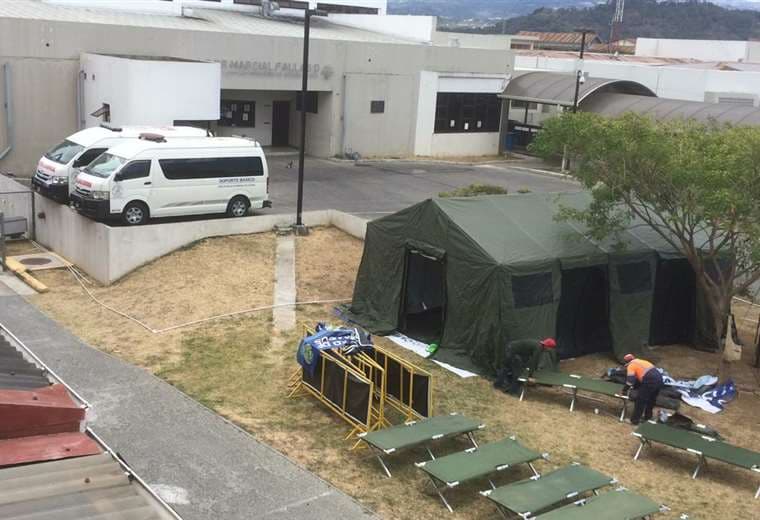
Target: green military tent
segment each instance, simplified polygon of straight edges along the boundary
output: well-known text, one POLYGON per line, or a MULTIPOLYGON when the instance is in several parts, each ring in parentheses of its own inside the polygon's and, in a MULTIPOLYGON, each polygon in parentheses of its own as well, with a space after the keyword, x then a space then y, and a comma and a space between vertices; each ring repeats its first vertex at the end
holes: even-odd
POLYGON ((561 357, 568 358, 595 352, 610 352, 619 358, 648 344, 694 343, 697 338, 697 316, 701 314, 693 270, 662 237, 649 227, 638 224, 606 242, 591 241, 580 224, 556 219, 560 207, 586 208, 592 199, 587 192, 556 194, 527 194, 427 200, 368 224, 364 252, 347 317, 378 333, 402 332, 417 339, 440 342, 439 357, 448 361, 465 352, 475 364, 489 372, 499 366, 501 353, 509 340, 556 336, 561 357))

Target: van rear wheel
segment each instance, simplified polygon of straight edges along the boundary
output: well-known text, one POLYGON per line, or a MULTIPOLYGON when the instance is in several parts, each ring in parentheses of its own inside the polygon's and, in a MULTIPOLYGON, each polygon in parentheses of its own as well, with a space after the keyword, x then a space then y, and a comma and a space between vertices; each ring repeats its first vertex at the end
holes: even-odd
POLYGON ((230 217, 242 217, 246 215, 250 207, 250 201, 246 197, 242 196, 236 196, 229 202, 227 210, 227 215, 230 217))
POLYGON ((141 202, 135 201, 137 202, 131 202, 127 204, 122 213, 122 220, 124 224, 131 226, 141 225, 147 223, 149 216, 148 206, 141 202))

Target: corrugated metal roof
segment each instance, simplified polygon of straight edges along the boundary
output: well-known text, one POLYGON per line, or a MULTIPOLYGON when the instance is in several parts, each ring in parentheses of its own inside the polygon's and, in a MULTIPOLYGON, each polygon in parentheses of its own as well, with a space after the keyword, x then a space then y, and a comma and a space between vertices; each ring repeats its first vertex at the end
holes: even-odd
POLYGON ((584 111, 597 113, 611 117, 615 117, 630 112, 646 115, 659 120, 689 119, 704 122, 728 123, 741 126, 760 126, 760 109, 752 106, 723 103, 709 103, 668 99, 613 93, 600 93, 588 99, 580 108, 584 111))
POLYGON ((167 513, 146 497, 130 480, 118 462, 107 453, 52 462, 33 464, 0 470, 0 518, 7 520, 53 519, 58 520, 80 520, 91 518, 101 520, 156 520, 170 518, 167 513))
POLYGON ((51 385, 49 381, 42 370, 25 359, 20 351, 11 345, 4 337, 0 336, 0 389, 32 389, 45 387, 51 385))
MULTIPOLYGON (((538 41, 542 43, 554 43, 571 45, 574 44, 580 45, 583 38, 582 32, 551 32, 529 31, 519 31, 516 36, 525 36, 538 38, 538 41)), ((599 37, 594 33, 586 33, 586 43, 590 44, 595 40, 599 37)))
MULTIPOLYGON (((584 55, 584 61, 604 61, 624 63, 642 64, 656 66, 693 64, 698 65, 703 63, 698 60, 685 58, 676 58, 656 57, 629 55, 616 55, 603 52, 586 52, 584 55)), ((576 51, 553 50, 515 50, 516 54, 524 56, 576 60, 580 59, 576 51)), ((593 45, 593 49, 597 49, 606 50, 606 44, 593 45)))
MULTIPOLYGON (((206 9, 194 9, 194 17, 173 16, 158 14, 147 14, 115 10, 54 5, 43 3, 37 0, 0 0, 0 18, 9 18, 63 22, 88 23, 166 29, 247 34, 277 37, 303 38, 303 20, 293 17, 280 16, 265 18, 259 15, 233 11, 206 9)), ((335 24, 326 19, 312 18, 311 38, 384 43, 418 43, 370 31, 335 24)))
POLYGON ((84 407, 73 400, 63 385, 57 384, 48 387, 30 390, 0 390, 0 439, 67 432, 79 432, 86 415, 84 407))
MULTIPOLYGON (((513 78, 500 96, 509 99, 554 105, 573 106, 576 86, 576 76, 572 74, 566 74, 550 72, 532 72, 513 78)), ((641 84, 631 81, 589 77, 579 88, 579 103, 589 96, 598 92, 609 90, 655 96, 651 90, 641 84)))
POLYGON ((0 467, 65 459, 103 453, 103 449, 91 438, 82 432, 70 432, 57 434, 32 436, 14 439, 0 440, 0 467))

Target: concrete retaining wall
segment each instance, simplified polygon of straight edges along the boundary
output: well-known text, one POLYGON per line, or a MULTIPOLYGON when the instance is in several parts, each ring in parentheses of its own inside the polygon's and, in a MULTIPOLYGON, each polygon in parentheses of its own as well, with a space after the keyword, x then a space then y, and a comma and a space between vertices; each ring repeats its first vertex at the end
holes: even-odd
MULTIPOLYGON (((295 221, 295 215, 261 215, 237 219, 218 218, 205 220, 157 224, 135 227, 111 227, 82 216, 70 208, 36 195, 38 242, 66 258, 102 284, 109 285, 137 268, 174 251, 204 238, 268 232, 278 225, 288 225, 295 221), (39 213, 44 213, 44 218, 39 218, 39 213)), ((308 211, 303 214, 304 223, 308 226, 323 226, 332 225, 362 240, 366 232, 366 220, 334 210, 308 211)))

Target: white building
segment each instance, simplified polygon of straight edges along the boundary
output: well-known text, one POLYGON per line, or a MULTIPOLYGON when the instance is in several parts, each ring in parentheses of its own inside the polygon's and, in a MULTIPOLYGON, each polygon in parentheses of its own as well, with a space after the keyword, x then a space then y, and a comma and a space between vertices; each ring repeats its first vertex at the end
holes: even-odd
MULTIPOLYGON (((30 176, 38 158, 53 143, 101 117, 107 104, 112 124, 167 124, 189 122, 211 128, 221 135, 244 135, 259 140, 263 146, 292 146, 298 142, 303 38, 303 9, 307 4, 299 0, 279 0, 280 11, 267 15, 259 0, 186 1, 142 0, 8 0, 0 2, 0 86, 0 100, 0 146, 0 170, 30 176)), ((509 38, 474 38, 468 35, 456 42, 437 31, 434 17, 385 16, 386 0, 332 0, 316 5, 328 10, 328 17, 312 17, 309 93, 307 100, 307 153, 322 157, 357 153, 363 156, 418 156, 487 155, 497 153, 501 116, 500 94, 514 70, 509 38)))

